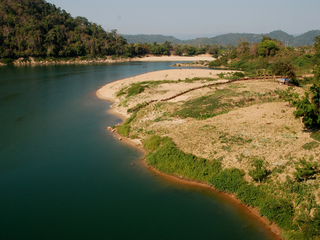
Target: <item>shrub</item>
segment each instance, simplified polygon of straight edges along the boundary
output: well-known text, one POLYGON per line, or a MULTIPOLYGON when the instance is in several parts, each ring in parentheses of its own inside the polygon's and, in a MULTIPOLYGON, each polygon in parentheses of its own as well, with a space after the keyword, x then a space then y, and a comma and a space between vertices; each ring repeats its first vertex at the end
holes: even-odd
POLYGON ((303 158, 301 158, 296 164, 296 171, 294 174, 294 175, 297 180, 301 180, 303 179, 305 183, 307 179, 312 176, 316 173, 318 172, 318 163, 316 162, 308 162, 303 158))
POLYGON ((263 200, 265 196, 265 193, 258 187, 251 184, 247 184, 246 186, 245 184, 237 190, 236 194, 237 196, 244 204, 254 206, 258 206, 263 200))
MULTIPOLYGON (((301 117, 302 117, 302 121, 305 125, 307 127, 318 127, 320 124, 320 82, 316 82, 309 88, 310 92, 305 92, 305 96, 295 104, 297 108, 297 110, 293 112, 296 118, 301 117), (309 97, 311 92, 312 96, 313 97, 309 97)), ((320 76, 319 79, 320 81, 320 76)))
POLYGON ((145 149, 149 150, 154 151, 158 148, 161 143, 161 137, 157 135, 153 135, 147 139, 144 143, 143 145, 145 149))
POLYGON ((288 61, 282 60, 278 60, 280 61, 276 61, 271 67, 271 71, 276 75, 284 75, 291 79, 296 77, 295 70, 294 66, 288 61))
POLYGON ((287 229, 292 229, 293 206, 289 201, 285 200, 286 199, 271 197, 270 195, 262 201, 259 205, 260 210, 260 214, 267 217, 270 220, 274 221, 280 228, 287 229))
POLYGON ((148 164, 165 173, 178 176, 183 176, 189 179, 206 182, 213 177, 211 176, 218 174, 221 169, 221 163, 215 160, 209 161, 203 158, 198 158, 192 154, 186 154, 178 149, 174 143, 171 138, 166 137, 160 138, 161 145, 158 137, 153 137, 148 139, 144 144, 148 146, 151 145, 151 148, 156 150, 147 154, 146 159, 148 164), (158 148, 154 147, 158 145, 158 148))
POLYGON ((130 126, 126 124, 123 125, 118 128, 118 132, 123 135, 127 137, 129 136, 130 130, 130 126))
POLYGON ((262 159, 255 159, 252 165, 255 168, 250 171, 249 170, 249 175, 256 181, 262 182, 261 181, 268 176, 268 172, 265 166, 265 164, 262 159))
POLYGON ((236 168, 228 168, 230 169, 225 169, 218 174, 213 176, 210 182, 215 188, 219 190, 224 192, 233 193, 237 192, 237 190, 247 183, 243 178, 244 174, 244 172, 236 168))
POLYGON ((144 91, 145 90, 145 86, 140 85, 142 84, 137 83, 133 83, 129 89, 128 90, 128 95, 127 95, 128 97, 136 95, 144 91))
POLYGON ((15 59, 6 58, 2 58, 1 61, 1 63, 8 65, 9 64, 13 64, 14 60, 15 59))
POLYGON ((239 78, 243 78, 244 76, 245 75, 241 72, 235 72, 233 75, 234 77, 239 78))

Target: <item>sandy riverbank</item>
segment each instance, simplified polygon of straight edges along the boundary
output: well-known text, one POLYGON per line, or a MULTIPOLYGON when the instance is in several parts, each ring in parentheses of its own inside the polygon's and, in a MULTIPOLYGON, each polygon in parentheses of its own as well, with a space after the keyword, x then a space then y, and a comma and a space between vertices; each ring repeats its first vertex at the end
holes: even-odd
POLYGON ((152 56, 140 58, 134 59, 137 61, 146 61, 144 62, 153 61, 182 61, 186 62, 203 61, 212 61, 216 59, 211 56, 212 55, 206 54, 202 54, 202 55, 186 57, 188 56, 162 56, 156 57, 158 56, 152 56))
MULTIPOLYGON (((129 84, 143 81, 162 80, 166 79, 169 80, 183 80, 186 78, 202 77, 217 78, 217 74, 221 72, 228 72, 226 71, 219 70, 201 69, 177 69, 171 70, 158 71, 144 74, 116 81, 108 84, 100 88, 95 94, 100 98, 111 101, 113 104, 111 108, 110 112, 120 117, 124 122, 129 116, 126 111, 128 107, 136 106, 137 102, 132 103, 127 103, 131 106, 123 107, 119 106, 120 102, 116 95, 119 90, 125 86, 131 85, 129 84)), ((260 216, 259 212, 255 209, 246 206, 240 203, 239 199, 236 199, 234 195, 222 193, 226 196, 234 201, 234 203, 238 204, 249 211, 256 217, 265 224, 266 228, 270 229, 270 231, 274 233, 278 236, 280 235, 280 229, 274 224, 270 224, 266 218, 260 216)), ((210 187, 207 184, 186 180, 173 176, 166 175, 151 167, 149 167, 151 170, 169 180, 181 183, 201 186, 206 188, 210 187)), ((122 141, 127 144, 137 147, 142 151, 144 151, 141 142, 138 141, 140 140, 127 138, 122 137, 122 141)), ((185 90, 186 85, 182 84, 175 84, 175 91, 177 92, 185 90)), ((160 95, 154 94, 151 99, 161 99, 166 97, 162 94, 160 95)), ((116 133, 113 133, 114 137, 118 138, 120 136, 116 133)), ((173 94, 172 90, 170 94, 173 94)))
MULTIPOLYGON (((175 69, 171 70, 156 71, 120 80, 110 83, 100 88, 96 93, 98 97, 115 103, 111 106, 113 112, 120 116, 128 118, 130 114, 127 114, 127 108, 132 107, 141 102, 131 100, 128 107, 119 106, 120 102, 116 95, 119 90, 124 87, 134 83, 145 81, 168 80, 176 80, 174 81, 183 80, 187 78, 192 79, 197 77, 210 78, 218 78, 217 74, 221 72, 231 72, 233 71, 228 71, 205 69, 175 69)), ((173 91, 163 94, 164 93, 153 94, 151 100, 156 100, 163 99, 190 88, 191 84, 176 84, 173 91)), ((196 87, 200 84, 197 83, 191 86, 196 87)), ((141 99, 141 101, 146 101, 145 99, 141 99)))
MULTIPOLYGON (((44 59, 40 61, 35 61, 35 58, 31 57, 27 58, 21 58, 17 59, 12 63, 16 66, 26 66, 31 65, 29 66, 46 65, 70 65, 74 64, 78 65, 95 64, 107 64, 127 62, 135 62, 140 61, 138 62, 172 61, 190 62, 201 61, 211 61, 216 60, 211 55, 207 54, 203 54, 201 55, 188 57, 186 56, 176 56, 172 55, 170 56, 154 56, 152 55, 147 57, 137 58, 139 57, 129 58, 117 58, 115 59, 111 57, 103 58, 97 58, 93 59, 81 60, 81 58, 72 58, 69 60, 48 60, 44 59)), ((0 66, 6 66, 6 64, 0 63, 0 66)))

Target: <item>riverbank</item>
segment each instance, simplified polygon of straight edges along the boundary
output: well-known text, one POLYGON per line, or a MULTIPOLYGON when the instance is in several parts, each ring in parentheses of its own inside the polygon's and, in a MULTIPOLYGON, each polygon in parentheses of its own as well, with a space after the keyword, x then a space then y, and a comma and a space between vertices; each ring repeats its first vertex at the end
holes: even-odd
MULTIPOLYGON (((187 69, 182 70, 167 70, 149 73, 113 82, 102 87, 96 93, 98 97, 113 102, 110 112, 120 117, 124 123, 130 116, 127 112, 128 109, 133 107, 142 102, 141 98, 146 100, 146 96, 142 96, 138 99, 132 99, 124 104, 119 98, 118 94, 123 88, 127 87, 131 84, 147 81, 156 81, 162 79, 172 80, 178 82, 182 80, 196 78, 201 78, 205 79, 208 78, 213 79, 218 83, 225 80, 219 80, 218 73, 227 71, 200 69, 193 70, 187 69)), ((186 83, 176 83, 173 90, 168 82, 166 86, 163 86, 150 94, 153 96, 148 100, 159 100, 175 94, 191 87, 197 87, 204 83, 203 80, 202 82, 186 83), (165 92, 168 88, 172 89, 169 93, 165 92)), ((233 200, 235 204, 239 204, 250 212, 261 221, 263 222, 268 229, 277 235, 281 239, 280 235, 281 231, 274 223, 270 224, 270 221, 263 217, 261 217, 259 212, 254 208, 248 207, 240 203, 240 200, 236 199, 235 195, 223 193, 224 195, 233 200)), ((183 176, 180 177, 168 175, 159 171, 153 167, 147 166, 153 171, 168 179, 186 184, 196 185, 208 188, 208 184, 190 180, 186 180, 183 176)), ((121 140, 130 145, 137 147, 141 150, 143 149, 140 139, 132 139, 128 137, 121 136, 121 140)), ((195 93, 199 95, 199 91, 192 94, 185 94, 188 96, 182 96, 177 99, 173 100, 174 102, 186 100, 193 97, 195 93)), ((179 123, 183 123, 182 119, 179 123)))
POLYGON ((175 55, 169 56, 152 56, 140 58, 136 58, 135 61, 146 61, 144 62, 153 61, 182 61, 186 62, 203 61, 213 61, 217 59, 213 58, 210 54, 200 54, 202 55, 192 56, 173 56, 175 55))
MULTIPOLYGON (((32 57, 24 58, 20 58, 15 60, 11 60, 13 65, 18 66, 26 66, 49 65, 56 65, 58 64, 63 65, 80 64, 78 65, 95 64, 110 64, 114 63, 133 62, 148 62, 153 61, 151 62, 160 61, 182 61, 186 62, 203 61, 207 62, 216 60, 211 55, 207 54, 202 54, 202 55, 186 57, 187 56, 157 56, 151 55, 146 57, 122 58, 108 57, 102 58, 96 57, 98 58, 93 58, 79 57, 75 58, 57 59, 53 58, 39 59, 32 57)), ((5 66, 7 65, 0 62, 0 66, 5 66)))

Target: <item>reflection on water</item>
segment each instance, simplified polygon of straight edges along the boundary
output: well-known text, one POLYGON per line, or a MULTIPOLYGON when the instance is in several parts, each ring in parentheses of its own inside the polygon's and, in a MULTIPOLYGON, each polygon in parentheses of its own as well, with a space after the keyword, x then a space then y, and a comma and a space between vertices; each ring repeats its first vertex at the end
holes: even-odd
POLYGON ((95 97, 95 91, 101 86, 109 82, 151 71, 167 69, 171 63, 165 62, 151 63, 128 63, 109 65, 26 67, 0 67, 0 203, 0 239, 227 239, 274 239, 274 236, 267 231, 262 224, 244 210, 231 202, 227 198, 201 187, 180 184, 168 180, 150 171, 140 162, 141 152, 117 141, 105 130, 106 126, 117 124, 121 119, 107 113, 110 103, 95 97))

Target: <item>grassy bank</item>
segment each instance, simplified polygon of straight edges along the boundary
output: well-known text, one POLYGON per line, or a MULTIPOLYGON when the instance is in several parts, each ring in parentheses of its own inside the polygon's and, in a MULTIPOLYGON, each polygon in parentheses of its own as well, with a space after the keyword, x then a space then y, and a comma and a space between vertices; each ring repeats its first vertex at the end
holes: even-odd
MULTIPOLYGON (((243 204, 257 208, 260 212, 260 214, 276 224, 283 230, 282 236, 288 239, 319 239, 320 227, 320 207, 316 204, 312 195, 310 186, 300 182, 296 182, 289 179, 281 184, 276 183, 267 179, 263 183, 259 184, 253 182, 249 183, 244 178, 245 172, 236 168, 222 168, 220 160, 209 160, 203 158, 199 158, 192 154, 187 154, 177 148, 174 142, 170 138, 153 135, 144 142, 144 146, 148 151, 146 158, 147 163, 162 172, 187 179, 202 182, 212 186, 216 189, 223 192, 235 194, 237 198, 241 200, 243 204), (300 203, 304 202, 307 198, 307 210, 312 210, 312 216, 302 212, 297 209, 300 203)), ((258 171, 253 168, 252 171, 258 171)))
POLYGON ((163 72, 163 78, 159 78, 122 83, 117 89, 113 89, 114 95, 117 95, 118 101, 115 107, 132 114, 122 126, 117 127, 119 133, 130 138, 141 140, 148 153, 145 158, 149 165, 164 173, 188 180, 204 183, 222 192, 229 193, 238 198, 243 204, 257 209, 259 213, 281 229, 281 234, 284 239, 319 239, 320 219, 320 197, 319 158, 320 152, 319 133, 306 128, 300 117, 295 117, 297 97, 308 103, 303 97, 314 80, 301 82, 300 87, 289 87, 270 79, 230 81, 225 80, 226 75, 216 72, 208 78, 180 79, 174 81, 163 72))

